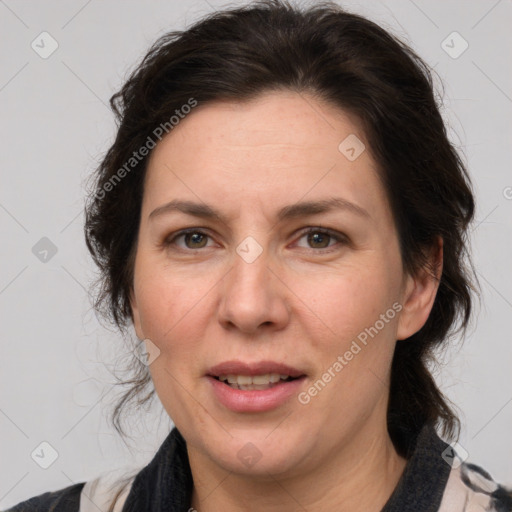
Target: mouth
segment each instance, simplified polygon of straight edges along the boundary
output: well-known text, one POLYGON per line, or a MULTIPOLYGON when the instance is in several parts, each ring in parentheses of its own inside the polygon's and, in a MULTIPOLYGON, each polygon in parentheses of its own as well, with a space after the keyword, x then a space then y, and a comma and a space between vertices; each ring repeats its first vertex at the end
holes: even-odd
POLYGON ((217 380, 227 385, 233 389, 248 391, 253 390, 264 390, 269 389, 278 385, 282 382, 290 382, 297 379, 299 377, 291 377, 290 375, 274 373, 269 373, 265 374, 252 376, 246 375, 238 375, 230 374, 228 375, 212 376, 217 380))
POLYGON ((270 361, 264 361, 256 363, 245 363, 238 361, 229 361, 212 367, 206 375, 211 384, 213 394, 220 404, 235 412, 264 412, 279 407, 289 400, 294 394, 298 393, 306 378, 306 374, 302 371, 284 364, 270 361))

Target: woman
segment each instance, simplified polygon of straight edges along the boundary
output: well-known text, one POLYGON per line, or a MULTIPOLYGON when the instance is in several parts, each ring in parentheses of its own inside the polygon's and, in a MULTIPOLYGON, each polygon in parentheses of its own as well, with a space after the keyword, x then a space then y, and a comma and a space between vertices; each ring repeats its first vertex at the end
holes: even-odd
POLYGON ((452 443, 457 437, 458 421, 426 367, 435 349, 445 344, 449 334, 466 326, 470 318, 472 281, 465 237, 475 209, 470 180, 447 135, 435 100, 429 68, 406 46, 373 23, 329 3, 303 11, 281 1, 267 1, 211 15, 184 32, 162 36, 111 103, 120 121, 117 137, 98 170, 95 188, 86 209, 86 242, 104 277, 98 301, 121 329, 133 326, 146 351, 138 354, 135 383, 116 410, 117 421, 124 406, 140 395, 150 382, 175 426, 149 465, 133 475, 103 477, 39 496, 10 510, 232 511, 271 510, 404 511, 512 510, 512 495, 480 468, 466 462, 436 432, 452 443))

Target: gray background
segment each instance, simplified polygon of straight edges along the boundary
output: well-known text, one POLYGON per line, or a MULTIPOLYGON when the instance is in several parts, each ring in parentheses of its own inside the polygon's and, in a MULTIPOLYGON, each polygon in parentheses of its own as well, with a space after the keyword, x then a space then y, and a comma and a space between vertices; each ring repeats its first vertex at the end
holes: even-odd
MULTIPOLYGON (((1 234, 0 303, 2 339, 0 361, 0 507, 6 507, 34 495, 84 481, 113 468, 139 466, 150 460, 170 428, 157 404, 140 420, 133 416, 130 445, 126 447, 105 420, 116 395, 110 371, 124 348, 119 335, 100 326, 93 312, 86 292, 95 274, 82 237, 84 183, 114 138, 115 124, 107 102, 159 34, 185 26, 207 13, 230 4, 209 0, 136 2, 132 1, 43 1, 0 0, 0 106, 1 154, 0 224, 1 234), (44 60, 30 45, 45 30, 58 42, 58 49, 44 60), (50 456, 39 443, 47 441, 59 454, 49 469, 43 469, 30 457, 33 452, 50 456), (56 254, 42 252, 48 244, 46 236, 57 249, 56 254)), ((447 395, 458 405, 464 427, 460 441, 472 461, 485 467, 497 481, 512 484, 512 403, 510 318, 512 314, 512 200, 511 149, 512 75, 510 71, 512 40, 512 1, 449 1, 392 1, 342 2, 350 10, 367 15, 410 43, 436 70, 445 83, 445 115, 452 139, 461 147, 474 180, 479 207, 471 241, 482 287, 482 305, 477 319, 464 340, 448 352, 436 374, 447 395), (458 57, 466 42, 470 46, 458 57)))

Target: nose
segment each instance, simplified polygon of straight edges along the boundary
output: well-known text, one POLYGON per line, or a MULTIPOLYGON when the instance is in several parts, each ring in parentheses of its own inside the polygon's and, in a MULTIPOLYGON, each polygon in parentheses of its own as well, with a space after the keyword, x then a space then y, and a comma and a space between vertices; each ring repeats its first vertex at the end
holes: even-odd
POLYGON ((260 330, 279 330, 284 328, 289 321, 290 313, 290 292, 284 283, 284 276, 280 276, 280 271, 270 267, 271 262, 264 250, 255 261, 249 262, 237 254, 234 259, 233 267, 224 278, 220 288, 221 297, 218 310, 218 320, 227 329, 237 329, 247 334, 255 334, 260 330))

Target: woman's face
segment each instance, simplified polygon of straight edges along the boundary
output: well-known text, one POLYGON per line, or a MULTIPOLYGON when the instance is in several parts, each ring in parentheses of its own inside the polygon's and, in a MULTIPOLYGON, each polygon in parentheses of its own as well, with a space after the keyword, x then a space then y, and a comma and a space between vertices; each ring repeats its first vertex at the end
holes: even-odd
POLYGON ((351 454, 357 461, 386 430, 386 411, 391 360, 396 341, 418 331, 430 311, 425 289, 403 271, 396 231, 388 202, 360 126, 341 111, 308 96, 288 92, 271 92, 245 103, 214 103, 198 107, 153 149, 147 169, 135 266, 132 306, 137 337, 149 340, 161 351, 149 367, 159 399, 188 443, 190 456, 238 473, 290 475, 300 471, 317 469, 338 454, 351 454))

